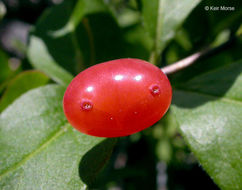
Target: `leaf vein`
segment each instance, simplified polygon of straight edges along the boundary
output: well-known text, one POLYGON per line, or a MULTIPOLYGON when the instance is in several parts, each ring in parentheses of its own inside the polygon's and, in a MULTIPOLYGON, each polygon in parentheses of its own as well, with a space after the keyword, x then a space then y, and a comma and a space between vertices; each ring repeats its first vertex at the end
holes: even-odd
POLYGON ((12 166, 4 171, 0 174, 0 180, 4 177, 8 175, 10 173, 22 166, 23 164, 29 160, 34 156, 43 150, 48 147, 49 143, 50 144, 59 137, 67 131, 70 127, 70 126, 68 123, 61 127, 53 134, 42 144, 36 149, 30 153, 26 155, 23 159, 12 166))

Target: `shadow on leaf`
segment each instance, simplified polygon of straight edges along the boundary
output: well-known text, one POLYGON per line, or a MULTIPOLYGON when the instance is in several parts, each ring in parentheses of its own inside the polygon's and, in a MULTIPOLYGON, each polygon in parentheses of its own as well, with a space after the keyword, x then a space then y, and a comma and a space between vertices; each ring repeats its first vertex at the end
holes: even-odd
POLYGON ((105 165, 108 161, 112 153, 113 148, 117 141, 117 139, 115 138, 108 138, 103 141, 88 151, 82 158, 79 165, 79 174, 82 181, 88 185, 91 185, 98 173, 103 169, 105 165))
POLYGON ((224 97, 225 95, 227 99, 235 100, 235 101, 241 98, 241 95, 237 93, 230 93, 228 96, 228 92, 233 90, 235 92, 239 87, 239 80, 237 80, 241 73, 242 69, 242 61, 240 61, 235 63, 227 65, 221 68, 214 71, 203 74, 197 77, 174 89, 173 100, 173 104, 179 107, 192 108, 199 106, 209 101, 214 101, 224 97))

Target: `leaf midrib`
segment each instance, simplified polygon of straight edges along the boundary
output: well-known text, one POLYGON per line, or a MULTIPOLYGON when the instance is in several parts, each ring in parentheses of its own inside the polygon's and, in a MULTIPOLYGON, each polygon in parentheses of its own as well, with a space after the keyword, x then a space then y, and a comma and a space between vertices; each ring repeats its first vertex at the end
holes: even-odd
POLYGON ((0 180, 10 173, 14 171, 18 168, 20 167, 29 160, 37 154, 43 150, 48 147, 48 145, 52 143, 55 140, 66 132, 70 129, 70 125, 71 124, 67 123, 62 127, 61 127, 54 133, 44 142, 36 149, 30 153, 25 156, 22 160, 16 163, 4 171, 0 174, 0 180))
POLYGON ((185 89, 174 88, 174 90, 179 91, 181 91, 185 93, 189 93, 196 94, 201 96, 205 96, 211 99, 217 99, 224 102, 228 103, 232 103, 237 105, 242 106, 242 101, 237 100, 229 98, 218 96, 207 93, 203 93, 203 92, 185 89))

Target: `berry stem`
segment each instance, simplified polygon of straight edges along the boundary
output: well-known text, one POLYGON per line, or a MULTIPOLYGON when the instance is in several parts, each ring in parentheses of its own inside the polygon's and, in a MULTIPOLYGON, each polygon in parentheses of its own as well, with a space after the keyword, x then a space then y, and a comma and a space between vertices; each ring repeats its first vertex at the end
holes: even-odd
POLYGON ((185 58, 170 65, 166 66, 160 69, 167 75, 169 75, 179 71, 193 64, 199 60, 204 59, 202 58, 207 58, 222 51, 223 50, 227 49, 235 40, 235 37, 233 37, 224 43, 216 47, 212 48, 210 48, 210 47, 193 54, 185 58))

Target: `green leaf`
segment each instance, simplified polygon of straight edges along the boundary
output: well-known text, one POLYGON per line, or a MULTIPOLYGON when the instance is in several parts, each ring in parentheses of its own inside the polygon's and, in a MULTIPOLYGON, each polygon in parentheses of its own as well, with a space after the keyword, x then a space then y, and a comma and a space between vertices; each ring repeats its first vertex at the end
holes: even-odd
MULTIPOLYGON (((222 51, 215 54, 205 59, 202 59, 195 64, 192 65, 186 68, 180 72, 175 73, 169 76, 169 78, 172 84, 178 86, 176 85, 182 84, 187 81, 194 77, 201 75, 203 73, 228 65, 232 64, 238 60, 241 59, 241 53, 242 41, 238 39, 235 39, 228 48, 226 48, 222 51)), ((183 55, 183 57, 190 54, 187 54, 187 53, 183 55)), ((175 52, 175 50, 172 51, 175 52)), ((215 86, 214 89, 216 89, 215 86)), ((179 58, 181 59, 182 57, 179 58)))
MULTIPOLYGON (((211 26, 208 26, 212 33, 211 32, 210 37, 214 37, 215 36, 220 32, 225 29, 231 29, 231 31, 232 31, 237 28, 238 28, 241 23, 242 10, 237 1, 234 0, 230 1, 224 0, 213 2, 212 2, 208 0, 202 2, 207 6, 224 7, 234 7, 234 10, 232 11, 206 11, 208 19, 209 19, 209 25, 211 26)), ((204 7, 203 5, 202 9, 204 7)))
POLYGON ((175 88, 174 93, 172 110, 174 113, 179 124, 182 133, 194 153, 202 165, 216 183, 223 189, 242 189, 242 184, 241 177, 242 171, 241 167, 242 163, 240 159, 242 155, 241 147, 242 109, 242 61, 241 61, 225 66, 216 70, 203 74, 192 79, 181 86, 175 88))
POLYGON ((22 94, 26 92, 31 89, 44 85, 48 82, 49 78, 46 75, 39 71, 27 71, 23 72, 18 75, 10 81, 5 92, 0 100, 0 112, 3 110, 10 104, 18 97, 22 94))
POLYGON ((10 70, 8 62, 8 58, 1 50, 0 53, 0 64, 1 62, 0 67, 0 83, 2 83, 8 76, 11 72, 11 68, 10 70))
POLYGON ((148 61, 150 52, 152 45, 152 41, 150 37, 144 29, 142 25, 140 24, 137 24, 133 25, 124 29, 123 32, 125 43, 125 53, 126 57, 132 57, 141 59, 146 60, 148 61))
POLYGON ((199 0, 185 0, 181 1, 177 0, 142 0, 143 6, 142 15, 143 13, 144 24, 146 28, 150 34, 153 40, 153 51, 151 59, 151 63, 156 63, 159 56, 161 52, 169 40, 171 40, 175 35, 176 30, 183 22, 196 5, 201 1, 199 0))
POLYGON ((86 0, 79 0, 76 4, 74 0, 65 1, 61 4, 50 9, 44 12, 38 21, 34 29, 31 34, 30 38, 30 42, 28 50, 28 57, 32 65, 36 68, 44 72, 54 80, 61 84, 67 84, 71 81, 72 77, 70 73, 75 75, 85 68, 86 65, 85 60, 86 62, 85 55, 82 53, 89 47, 84 47, 79 44, 85 44, 85 40, 89 40, 88 39, 90 35, 86 36, 83 43, 83 41, 79 42, 78 39, 82 34, 76 31, 77 26, 83 24, 79 22, 81 22, 84 16, 95 13, 100 12, 104 12, 107 10, 105 5, 103 1, 97 0, 92 1, 86 0))
POLYGON ((4 82, 7 78, 11 77, 11 74, 12 76, 14 72, 11 68, 9 63, 9 59, 7 55, 2 51, 0 49, 0 84, 4 82))
POLYGON ((60 190, 86 189, 85 181, 90 181, 104 165, 111 153, 116 139, 97 138, 82 134, 71 127, 66 120, 62 108, 62 100, 65 88, 57 85, 49 85, 47 86, 38 88, 30 91, 23 95, 5 110, 0 116, 0 189, 10 190, 42 189, 60 190), (92 155, 96 155, 95 160, 89 161, 92 155), (91 168, 87 171, 85 168, 91 168))
POLYGON ((54 36, 59 37, 65 35, 70 32, 73 32, 79 24, 83 18, 84 16, 98 12, 104 12, 108 9, 106 5, 104 4, 103 0, 91 0, 93 1, 87 0, 78 0, 74 7, 72 12, 70 16, 68 21, 64 27, 58 30, 53 33, 54 36))
POLYGON ((203 0, 192 12, 186 20, 183 25, 183 27, 187 34, 193 47, 193 52, 201 49, 205 46, 211 45, 215 39, 222 32, 228 32, 232 36, 234 35, 241 23, 242 10, 239 6, 238 2, 235 0, 229 1, 225 0, 215 1, 207 0, 203 0), (212 10, 206 11, 205 8, 206 6, 211 7, 233 7, 236 9, 233 11, 210 11, 212 10))
POLYGON ((83 59, 85 63, 85 66, 89 66, 106 61, 110 60, 124 57, 124 49, 126 48, 123 39, 122 32, 120 28, 114 18, 108 13, 100 13, 96 14, 90 15, 83 19, 83 24, 78 26, 76 32, 79 45, 83 53, 83 59))
POLYGON ((68 85, 72 79, 73 78, 72 75, 58 65, 53 58, 49 53, 47 48, 43 41, 40 38, 33 36, 30 39, 30 44, 28 50, 28 57, 32 65, 37 69, 41 70, 55 81, 59 83, 64 85, 68 85))
POLYGON ((22 70, 21 69, 20 64, 13 64, 12 65, 11 60, 1 49, 0 51, 0 94, 1 94, 8 84, 11 79, 12 78, 18 73, 22 70))

